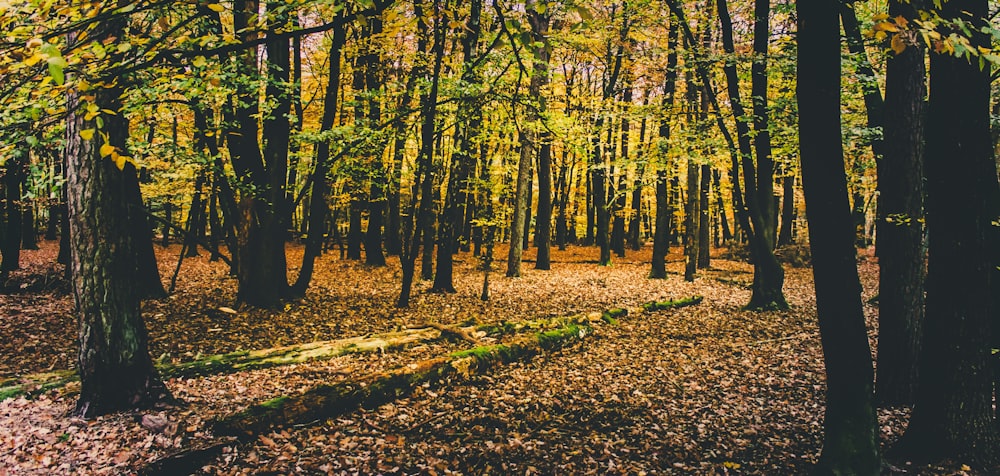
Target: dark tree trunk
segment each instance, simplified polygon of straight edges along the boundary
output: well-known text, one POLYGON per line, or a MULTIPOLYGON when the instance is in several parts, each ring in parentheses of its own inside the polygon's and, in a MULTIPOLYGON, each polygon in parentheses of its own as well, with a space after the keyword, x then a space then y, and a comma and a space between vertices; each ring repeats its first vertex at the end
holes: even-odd
MULTIPOLYGON (((726 77, 731 106, 736 122, 738 149, 741 167, 736 167, 734 156, 733 176, 738 176, 738 169, 743 169, 743 202, 734 205, 738 222, 748 241, 754 266, 754 278, 752 286, 752 294, 748 309, 784 309, 788 306, 783 294, 784 270, 773 254, 776 230, 773 225, 767 226, 768 221, 773 222, 774 210, 772 191, 773 162, 770 157, 769 139, 757 137, 756 152, 764 155, 755 166, 752 156, 751 135, 748 124, 740 118, 747 117, 741 101, 739 80, 735 63, 727 62, 723 68, 726 77)), ((766 95, 767 83, 766 68, 767 34, 761 35, 758 28, 766 33, 768 27, 765 14, 763 21, 755 21, 755 51, 760 57, 756 59, 752 68, 752 94, 755 98, 754 103, 755 128, 761 129, 766 128, 766 101, 759 96, 766 95), (756 115, 759 109, 763 109, 763 116, 756 115)), ((719 0, 717 4, 721 25, 723 48, 729 55, 735 52, 732 23, 725 0, 719 0)), ((734 178, 734 198, 740 194, 735 189, 740 181, 734 178)), ((769 7, 756 2, 759 10, 769 7)), ((760 17, 762 11, 755 11, 755 18, 760 17)))
MULTIPOLYGON (((132 235, 131 239, 138 265, 137 275, 131 283, 139 292, 140 297, 156 299, 167 296, 163 286, 154 249, 152 229, 148 220, 146 208, 142 199, 138 178, 133 167, 123 169, 122 180, 125 196, 130 213, 128 214, 129 224, 129 231, 132 235)), ((128 124, 124 120, 122 124, 128 124)))
POLYGON ((386 251, 389 255, 399 256, 402 251, 401 208, 401 198, 400 194, 402 167, 405 155, 407 122, 404 117, 404 112, 408 110, 413 96, 420 69, 415 67, 408 78, 401 98, 396 111, 397 116, 393 123, 393 157, 391 166, 390 181, 388 185, 387 196, 386 235, 385 245, 386 251))
POLYGON ((818 315, 827 379, 827 390, 823 448, 817 470, 819 474, 879 475, 881 465, 873 388, 873 369, 861 300, 861 291, 853 244, 854 238, 844 165, 840 117, 840 47, 837 2, 799 1, 797 5, 798 21, 798 99, 800 116, 799 127, 802 170, 814 274, 818 315))
MULTIPOLYGON (((883 127, 884 123, 883 117, 885 108, 876 75, 868 58, 855 12, 851 3, 843 2, 840 8, 840 14, 849 51, 856 64, 856 74, 862 85, 863 97, 866 108, 867 118, 867 128, 874 130, 883 127)), ((853 219, 857 234, 856 244, 860 247, 866 247, 869 243, 866 231, 866 222, 865 199, 859 188, 854 191, 853 219)), ((871 142, 871 148, 877 162, 884 156, 883 137, 875 133, 871 142)), ((856 164, 856 172, 860 177, 865 171, 856 164)))
MULTIPOLYGON (((885 107, 893 113, 894 119, 884 124, 884 156, 879 165, 880 200, 878 230, 879 268, 879 326, 876 395, 878 403, 889 406, 912 404, 916 390, 919 353, 924 306, 923 184, 924 101, 926 94, 925 54, 921 42, 911 41, 901 53, 891 54, 887 62, 885 107)), ((908 3, 894 0, 889 3, 892 17, 901 15, 913 21, 916 12, 908 3)))
POLYGON ((712 170, 710 165, 704 163, 701 167, 700 177, 699 204, 699 221, 698 256, 697 265, 698 269, 706 269, 710 267, 710 219, 711 211, 710 207, 711 179, 712 170))
POLYGON ((193 197, 188 219, 189 223, 189 232, 185 239, 184 247, 187 251, 185 256, 190 257, 198 256, 198 242, 204 237, 205 209, 205 205, 202 192, 207 178, 207 171, 201 170, 195 180, 193 197))
MULTIPOLYGON (((645 115, 640 122, 639 143, 639 151, 637 154, 637 161, 635 177, 633 179, 633 185, 631 207, 632 213, 629 224, 628 231, 628 241, 629 247, 633 250, 637 250, 641 249, 641 231, 643 214, 642 211, 642 187, 645 170, 643 156, 643 152, 645 149, 645 141, 647 122, 645 115)), ((648 106, 648 92, 644 95, 643 106, 648 106)))
MULTIPOLYGON (((259 111, 255 84, 248 84, 237 94, 234 115, 239 128, 229 132, 227 140, 230 144, 234 168, 240 180, 254 188, 243 193, 239 201, 236 222, 237 236, 234 254, 237 258, 237 300, 258 307, 275 307, 288 293, 287 271, 284 249, 285 236, 284 221, 284 188, 287 177, 290 125, 291 102, 288 90, 290 63, 289 40, 272 34, 285 26, 286 19, 276 13, 269 21, 269 33, 265 45, 267 53, 267 76, 265 92, 268 99, 273 102, 273 108, 263 120, 263 149, 257 141, 259 111)), ((237 0, 234 4, 234 20, 237 31, 244 31, 248 41, 254 35, 253 28, 248 28, 249 21, 259 13, 257 0, 237 0)), ((253 72, 257 63, 256 49, 241 52, 238 62, 242 71, 253 72)), ((267 10, 275 12, 281 11, 276 2, 270 2, 267 10)))
MULTIPOLYGON (((365 236, 365 253, 367 266, 386 266, 386 260, 382 245, 383 237, 382 229, 386 207, 385 202, 388 179, 383 160, 384 145, 374 150, 373 174, 368 204, 369 218, 365 236)), ((373 45, 369 45, 365 58, 365 90, 371 94, 379 90, 381 86, 379 54, 373 45)), ((371 127, 376 127, 381 121, 381 109, 378 96, 369 98, 368 120, 371 127)), ((371 26, 371 35, 380 35, 382 31, 382 21, 376 13, 368 19, 371 26)))
MULTIPOLYGON (((80 349, 77 364, 81 382, 80 396, 74 413, 86 418, 122 409, 148 407, 169 398, 169 393, 154 369, 147 347, 148 338, 140 310, 140 295, 134 287, 139 275, 137 243, 130 229, 137 222, 132 217, 145 211, 135 208, 129 196, 134 192, 128 176, 138 185, 133 164, 126 162, 119 169, 113 156, 103 156, 98 152, 103 141, 115 148, 115 154, 126 155, 125 146, 128 130, 123 114, 105 115, 103 131, 108 135, 87 142, 80 138, 80 130, 96 128, 93 120, 87 121, 74 113, 79 106, 75 93, 69 92, 67 109, 70 113, 66 130, 66 170, 70 220, 72 281, 76 308, 78 313, 80 349)), ((102 109, 120 111, 121 87, 111 87, 96 92, 94 102, 102 109)), ((103 32, 107 39, 122 33, 124 20, 114 20, 103 32)))
MULTIPOLYGON (((422 238, 426 244, 426 238, 421 234, 433 231, 434 171, 433 169, 435 125, 442 64, 444 53, 445 30, 442 17, 440 0, 433 0, 434 13, 433 44, 430 51, 433 55, 433 68, 429 72, 425 66, 417 67, 419 74, 429 81, 429 90, 421 94, 420 101, 422 121, 420 135, 421 139, 410 209, 406 219, 409 223, 404 225, 405 238, 400 258, 403 275, 402 289, 396 306, 401 308, 408 307, 415 269, 415 262, 422 238), (417 203, 419 190, 419 206, 417 203)), ((418 51, 425 52, 431 36, 423 12, 423 2, 418 0, 414 4, 418 30, 418 51)), ((427 261, 425 252, 425 268, 427 261)))
POLYGON ((717 243, 717 247, 722 245, 722 243, 729 243, 733 238, 733 234, 730 228, 722 193, 721 180, 721 172, 717 169, 713 169, 713 185, 715 194, 717 214, 719 222, 719 228, 721 232, 721 243, 717 243))
MULTIPOLYGON (((296 280, 289 293, 296 298, 304 296, 310 282, 314 270, 315 260, 323 251, 326 218, 330 212, 327 198, 329 187, 327 175, 331 165, 329 142, 321 141, 316 146, 316 158, 314 166, 312 186, 308 211, 308 230, 302 264, 296 280)), ((342 48, 346 40, 346 35, 342 16, 337 16, 338 23, 333 29, 328 59, 328 82, 325 89, 325 99, 320 129, 325 132, 333 128, 336 117, 338 104, 337 90, 339 91, 342 48)))
MULTIPOLYGON (((947 53, 930 54, 930 93, 927 116, 925 165, 927 190, 926 209, 929 242, 923 348, 920 355, 919 382, 911 420, 902 442, 910 455, 923 461, 934 461, 945 458, 970 462, 985 469, 997 464, 1000 441, 993 405, 993 378, 991 364, 993 306, 990 237, 996 215, 987 198, 996 197, 998 184, 989 128, 990 68, 947 53)), ((944 4, 938 11, 943 19, 986 23, 987 4, 985 0, 956 0, 944 4)), ((991 46, 988 37, 975 29, 971 38, 972 48, 991 46)))
POLYGON ((685 217, 685 237, 684 244, 685 266, 685 281, 694 281, 698 259, 698 248, 700 216, 699 167, 692 158, 688 158, 687 175, 687 201, 685 217))
POLYGON ((782 203, 781 225, 779 231, 777 245, 782 246, 789 245, 794 241, 793 236, 793 224, 796 216, 795 205, 795 176, 790 174, 782 178, 782 186, 783 190, 782 203))
MULTIPOLYGON (((21 245, 22 249, 31 250, 35 250, 39 249, 37 242, 38 242, 36 225, 34 200, 29 200, 22 206, 22 224, 21 245)), ((27 188, 26 183, 23 187, 27 188)))
MULTIPOLYGON (((538 198, 535 235, 537 251, 535 269, 550 270, 550 256, 552 216, 552 138, 548 130, 543 128, 539 138, 540 142, 538 152, 538 198)), ((534 49, 533 79, 538 78, 537 92, 531 94, 539 100, 539 113, 543 115, 547 113, 547 104, 541 90, 549 84, 549 62, 550 58, 549 31, 550 13, 541 14, 534 8, 529 8, 527 12, 534 40, 541 45, 534 49)))
POLYGON ((362 232, 362 218, 363 204, 356 200, 352 200, 349 206, 349 221, 347 237, 347 259, 352 260, 361 260, 361 249, 363 233, 362 232))
POLYGON ((23 222, 23 215, 21 209, 21 188, 24 178, 28 152, 26 148, 15 152, 16 155, 8 159, 4 172, 3 181, 5 222, 3 227, 2 246, 2 261, 0 261, 0 278, 5 278, 10 271, 18 270, 20 266, 21 237, 23 222))
MULTIPOLYGON (((445 207, 441 217, 440 242, 437 248, 437 260, 434 281, 431 289, 440 292, 455 292, 453 281, 453 255, 459 248, 458 241, 465 225, 470 197, 470 179, 475 168, 474 150, 478 143, 476 138, 479 134, 482 122, 482 116, 478 109, 474 98, 464 98, 459 105, 458 116, 468 122, 461 121, 456 127, 455 139, 456 150, 452 157, 452 168, 449 178, 445 207)), ((480 30, 480 20, 482 8, 482 0, 473 0, 470 5, 470 17, 462 36, 463 62, 463 81, 468 84, 477 84, 481 81, 475 67, 480 30)))

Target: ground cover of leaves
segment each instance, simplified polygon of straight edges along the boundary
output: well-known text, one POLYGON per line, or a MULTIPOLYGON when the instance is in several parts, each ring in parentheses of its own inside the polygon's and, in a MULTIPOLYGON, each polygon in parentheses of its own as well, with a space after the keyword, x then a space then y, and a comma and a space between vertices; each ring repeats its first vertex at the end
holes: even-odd
MULTIPOLYGON (((810 269, 786 267, 786 293, 791 311, 757 313, 740 310, 748 300, 752 268, 744 263, 719 259, 692 284, 682 281, 679 249, 669 256, 667 280, 647 280, 649 249, 630 253, 610 267, 597 267, 595 248, 574 247, 553 253, 552 271, 534 271, 529 250, 521 279, 491 276, 491 301, 478 300, 483 278, 476 258, 462 253, 456 266, 456 295, 428 294, 429 282, 417 282, 411 309, 394 309, 400 274, 397 259, 384 268, 370 268, 329 254, 319 260, 314 283, 306 298, 272 311, 235 307, 235 283, 222 262, 209 262, 207 255, 186 259, 173 296, 144 304, 153 357, 178 362, 194 356, 377 333, 423 323, 497 323, 596 311, 618 306, 635 310, 617 326, 602 325, 582 343, 463 382, 422 387, 405 399, 326 421, 275 430, 248 444, 230 446, 200 470, 204 474, 799 474, 808 472, 820 451, 825 386, 810 269), (700 306, 650 313, 634 311, 644 302, 697 295, 706 296, 700 306), (233 306, 235 314, 218 310, 233 306)), ((439 342, 395 353, 346 355, 332 360, 166 382, 185 407, 117 414, 87 421, 66 417, 74 402, 73 386, 29 400, 21 398, 0 402, 0 474, 128 474, 169 453, 212 440, 210 422, 264 400, 437 356, 468 345, 439 342)), ((25 270, 14 273, 0 301, 0 377, 71 367, 75 357, 75 320, 66 287, 59 283, 54 244, 45 243, 40 251, 24 251, 25 270)), ((906 410, 880 410, 881 437, 888 446, 905 428, 906 410)), ((859 264, 866 300, 877 294, 877 263, 865 254, 859 264)), ((894 460, 895 466, 920 474, 975 474, 958 462, 939 467, 915 467, 894 460)), ((178 246, 157 250, 165 283, 177 260, 178 246)), ((871 336, 875 336, 875 306, 865 305, 871 336)), ((288 246, 290 264, 301 258, 302 247, 288 246)))

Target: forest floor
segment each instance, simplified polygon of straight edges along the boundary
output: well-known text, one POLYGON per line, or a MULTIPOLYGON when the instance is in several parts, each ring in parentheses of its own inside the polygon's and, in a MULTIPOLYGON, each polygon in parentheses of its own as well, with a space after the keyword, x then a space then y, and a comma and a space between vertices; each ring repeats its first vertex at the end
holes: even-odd
MULTIPOLYGON (((595 248, 574 247, 553 253, 552 271, 533 270, 534 249, 526 252, 522 278, 510 279, 495 271, 490 280, 491 300, 480 301, 482 278, 478 260, 466 252, 456 257, 456 294, 428 293, 430 282, 417 281, 410 309, 395 309, 401 273, 395 257, 383 269, 339 259, 336 250, 318 260, 315 277, 306 298, 272 311, 235 306, 236 283, 223 262, 209 262, 207 253, 184 260, 175 291, 169 298, 143 303, 153 358, 161 362, 183 362, 205 355, 388 332, 422 324, 497 323, 601 311, 613 307, 638 308, 644 302, 701 295, 705 301, 697 306, 650 313, 633 312, 617 325, 602 325, 580 343, 462 381, 417 388, 412 394, 380 407, 266 432, 248 443, 230 445, 199 470, 204 474, 804 474, 817 461, 821 447, 825 384, 810 268, 786 267, 785 293, 792 310, 779 312, 747 312, 740 308, 749 301, 752 266, 718 257, 693 283, 684 282, 678 246, 668 258, 667 280, 648 280, 649 246, 598 268, 595 248)), ((184 407, 116 414, 88 421, 67 417, 75 401, 73 384, 32 398, 19 397, 0 402, 0 474, 128 474, 163 456, 212 440, 211 422, 265 400, 442 355, 471 345, 437 342, 393 352, 350 354, 328 360, 202 377, 168 379, 167 385, 184 407)), ((14 273, 6 294, 0 294, 0 377, 74 368, 76 324, 67 284, 59 279, 55 243, 43 243, 40 251, 23 251, 24 270, 14 273)), ((906 427, 906 409, 879 411, 882 445, 890 446, 906 427)), ((877 293, 878 266, 875 258, 863 253, 859 261, 865 303, 877 293)), ((894 460, 893 465, 912 474, 976 474, 960 462, 925 468, 894 460)), ((164 282, 168 283, 181 247, 157 248, 164 282)), ((294 277, 303 248, 289 245, 290 276, 294 277)), ((876 306, 864 305, 874 346, 876 306)), ((507 248, 498 246, 496 257, 505 257, 507 248)))

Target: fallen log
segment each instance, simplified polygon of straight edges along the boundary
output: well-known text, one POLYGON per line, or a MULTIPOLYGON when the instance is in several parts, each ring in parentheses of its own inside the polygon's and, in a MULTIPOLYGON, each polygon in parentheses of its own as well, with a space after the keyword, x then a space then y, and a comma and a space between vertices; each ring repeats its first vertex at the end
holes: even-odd
MULTIPOLYGON (((157 363, 156 367, 163 378, 189 378, 207 375, 222 374, 318 360, 327 360, 349 354, 393 351, 442 338, 442 332, 433 328, 421 328, 370 336, 306 343, 252 351, 239 351, 208 356, 179 364, 157 363)), ((0 380, 0 401, 20 396, 34 396, 79 380, 75 371, 63 370, 0 380)))
POLYGON ((409 394, 418 386, 427 383, 437 383, 448 377, 462 379, 486 372, 495 366, 519 360, 526 360, 545 350, 561 347, 584 338, 591 330, 590 326, 571 324, 560 328, 534 334, 507 344, 486 345, 415 363, 389 371, 368 375, 357 380, 316 387, 298 395, 278 397, 217 421, 213 431, 218 435, 232 436, 245 440, 277 426, 299 424, 333 417, 353 411, 359 407, 374 408, 409 394))
MULTIPOLYGON (((598 319, 615 325, 618 317, 627 313, 625 309, 612 309, 601 314, 581 315, 467 327, 453 327, 435 323, 420 327, 382 334, 344 339, 313 342, 252 351, 236 351, 224 354, 216 354, 177 364, 156 362, 157 369, 163 378, 187 378, 230 373, 319 360, 326 360, 350 354, 395 351, 445 338, 479 344, 478 335, 496 337, 532 331, 543 331, 572 324, 588 325, 598 319)), ((79 381, 78 375, 72 370, 55 371, 8 378, 0 381, 0 401, 21 396, 31 397, 79 381)))
POLYGON ((670 309, 683 307, 700 304, 703 300, 703 296, 691 296, 693 297, 659 302, 649 302, 642 305, 643 309, 647 312, 653 312, 670 309))

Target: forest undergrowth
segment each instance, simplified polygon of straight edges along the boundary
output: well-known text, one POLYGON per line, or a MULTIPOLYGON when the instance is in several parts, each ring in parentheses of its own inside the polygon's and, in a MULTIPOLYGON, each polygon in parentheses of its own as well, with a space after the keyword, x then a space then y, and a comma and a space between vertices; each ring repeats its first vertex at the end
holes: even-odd
MULTIPOLYGON (((553 253, 552 271, 533 270, 533 248, 526 253, 522 278, 510 279, 495 271, 490 279, 491 300, 480 301, 482 278, 478 260, 465 252, 456 257, 456 294, 429 293, 430 282, 417 282, 410 309, 395 309, 400 272, 397 259, 383 269, 338 259, 335 251, 318 260, 313 285, 304 299, 270 311, 235 306, 235 283, 222 262, 208 262, 208 254, 185 259, 173 296, 143 304, 154 360, 177 364, 206 355, 382 333, 433 323, 441 325, 495 324, 602 311, 612 307, 628 308, 632 312, 615 325, 600 325, 581 342, 460 381, 421 386, 402 399, 335 418, 277 428, 248 442, 228 445, 198 469, 203 474, 804 474, 820 456, 825 381, 810 269, 786 266, 785 292, 791 311, 751 312, 740 309, 749 301, 752 266, 716 257, 692 284, 682 281, 683 263, 676 247, 668 259, 668 279, 648 280, 649 247, 616 259, 611 267, 596 266, 596 248, 572 247, 553 253), (697 295, 705 296, 701 305, 647 313, 641 304, 697 295)), ((75 401, 73 384, 31 398, 19 397, 0 402, 0 474, 129 474, 165 456, 216 441, 211 422, 267 400, 448 354, 470 344, 439 341, 390 352, 354 353, 327 360, 201 377, 168 379, 167 385, 183 406, 116 414, 88 421, 67 417, 75 401)), ((71 299, 55 265, 55 244, 45 243, 40 251, 23 251, 24 270, 13 273, 0 300, 0 377, 74 368, 76 324, 71 299)), ((870 338, 875 345, 877 307, 868 301, 877 294, 878 261, 864 251, 858 260, 870 338)), ((905 428, 907 409, 887 409, 879 412, 882 445, 894 443, 905 428)), ((914 467, 903 461, 890 461, 886 473, 973 474, 961 461, 938 467, 914 467)), ((164 281, 168 281, 181 247, 157 248, 164 281)), ((289 263, 296 263, 303 248, 289 245, 289 263)))

